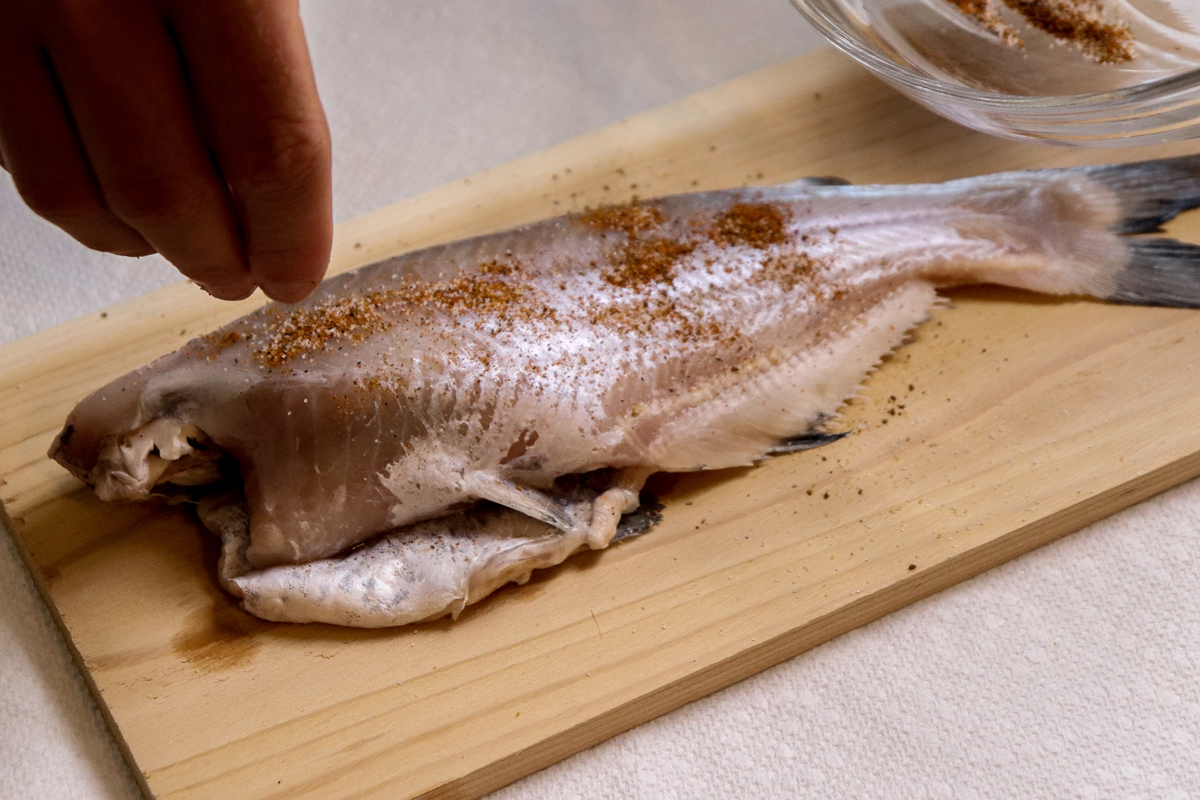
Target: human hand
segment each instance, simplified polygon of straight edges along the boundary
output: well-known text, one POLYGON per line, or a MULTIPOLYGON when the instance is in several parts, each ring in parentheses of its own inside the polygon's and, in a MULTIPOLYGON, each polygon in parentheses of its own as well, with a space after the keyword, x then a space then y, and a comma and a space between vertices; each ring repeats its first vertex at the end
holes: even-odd
POLYGON ((295 0, 0 0, 0 165, 10 172, 18 191, 29 207, 91 249, 135 257, 158 252, 217 298, 240 299, 259 286, 273 299, 294 302, 308 295, 326 271, 332 240, 330 144, 295 0))

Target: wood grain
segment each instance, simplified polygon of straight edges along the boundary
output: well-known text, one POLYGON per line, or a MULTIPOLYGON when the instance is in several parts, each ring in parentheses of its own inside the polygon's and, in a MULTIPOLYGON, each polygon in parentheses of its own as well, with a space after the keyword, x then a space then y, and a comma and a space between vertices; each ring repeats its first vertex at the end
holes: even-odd
MULTIPOLYGON (((871 378, 864 394, 848 406, 843 424, 856 434, 823 449, 776 459, 756 469, 657 477, 652 484, 666 504, 665 522, 650 534, 600 553, 585 554, 468 610, 459 620, 378 632, 269 624, 248 617, 215 587, 215 545, 184 509, 104 506, 43 454, 69 409, 91 389, 256 306, 213 302, 192 286, 177 285, 0 348, 0 493, 16 534, 123 743, 155 798, 473 798, 1200 473, 1199 370, 1200 313, 1040 298, 991 288, 958 291, 871 378)), ((404 250, 523 223, 587 205, 676 192, 835 174, 860 182, 933 181, 999 170, 1178 154, 1186 145, 1101 153, 1004 142, 966 131, 915 106, 828 50, 785 63, 343 224, 337 229, 335 272, 404 250)), ((1198 220, 1185 217, 1172 232, 1200 242, 1198 220)))

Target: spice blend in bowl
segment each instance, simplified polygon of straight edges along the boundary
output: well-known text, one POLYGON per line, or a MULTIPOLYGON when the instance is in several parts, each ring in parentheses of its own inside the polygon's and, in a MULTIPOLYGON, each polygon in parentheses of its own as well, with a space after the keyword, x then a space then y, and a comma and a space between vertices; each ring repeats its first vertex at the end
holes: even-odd
POLYGON ((1200 133, 1200 6, 1180 0, 792 0, 802 13, 832 42, 894 86, 935 111, 968 126, 997 135, 1081 146, 1112 146, 1193 138, 1200 133))

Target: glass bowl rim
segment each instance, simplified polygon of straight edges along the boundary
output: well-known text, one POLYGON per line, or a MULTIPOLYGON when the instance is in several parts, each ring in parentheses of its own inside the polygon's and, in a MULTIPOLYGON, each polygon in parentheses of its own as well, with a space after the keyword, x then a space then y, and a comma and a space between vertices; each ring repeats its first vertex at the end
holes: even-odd
POLYGON ((1200 69, 1136 85, 1113 90, 1072 95, 1013 95, 970 88, 946 82, 906 67, 878 53, 847 33, 806 0, 790 0, 797 10, 835 46, 885 78, 919 93, 932 93, 970 105, 982 110, 1053 113, 1066 111, 1111 110, 1116 106, 1153 101, 1157 103, 1168 102, 1176 96, 1188 96, 1200 87, 1200 69))

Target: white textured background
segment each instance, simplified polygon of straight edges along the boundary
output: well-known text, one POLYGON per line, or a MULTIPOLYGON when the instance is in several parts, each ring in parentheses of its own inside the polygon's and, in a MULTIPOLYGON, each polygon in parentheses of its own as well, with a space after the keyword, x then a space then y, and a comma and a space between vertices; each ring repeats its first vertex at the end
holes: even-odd
MULTIPOLYGON (((498 792, 495 800, 610 798, 1200 798, 1200 485, 1193 482, 599 746, 498 792)), ((390 0, 314 0, 302 6, 335 148, 335 215, 339 221, 807 50, 820 42, 784 0, 612 0, 608 2, 509 0, 421 3, 390 0)), ((0 800, 124 800, 138 796, 44 609, 5 538, 0 547, 0 800)), ((23 209, 6 177, 0 182, 0 342, 14 339, 179 279, 157 258, 129 260, 89 253, 23 209)))

